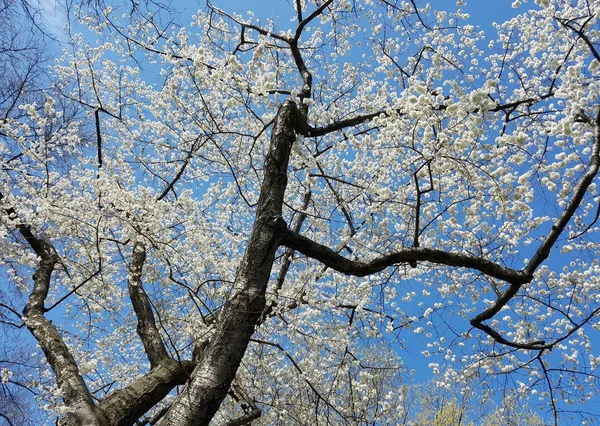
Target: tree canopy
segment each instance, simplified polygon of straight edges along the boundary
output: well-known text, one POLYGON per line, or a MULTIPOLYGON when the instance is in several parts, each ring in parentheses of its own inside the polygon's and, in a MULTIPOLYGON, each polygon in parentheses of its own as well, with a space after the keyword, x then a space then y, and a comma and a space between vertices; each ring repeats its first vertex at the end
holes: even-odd
MULTIPOLYGON (((2 389, 27 388, 51 420, 63 425, 351 424, 362 425, 404 424, 407 420, 402 386, 411 376, 402 358, 424 356, 439 388, 477 382, 483 399, 498 391, 538 406, 546 422, 594 419, 588 403, 597 400, 599 351, 592 341, 600 326, 599 232, 600 202, 596 180, 600 165, 600 0, 558 0, 514 1, 512 17, 484 31, 462 0, 430 5, 418 0, 292 0, 278 3, 278 16, 229 11, 207 1, 188 25, 180 25, 172 7, 153 2, 68 2, 64 49, 47 70, 45 89, 23 85, 0 102, 0 321, 11 334, 27 329, 31 338, 12 341, 0 360, 2 389), (43 365, 31 371, 16 357, 31 351, 31 341, 39 347, 32 357, 43 365)), ((439 413, 461 414, 454 404, 439 413)))

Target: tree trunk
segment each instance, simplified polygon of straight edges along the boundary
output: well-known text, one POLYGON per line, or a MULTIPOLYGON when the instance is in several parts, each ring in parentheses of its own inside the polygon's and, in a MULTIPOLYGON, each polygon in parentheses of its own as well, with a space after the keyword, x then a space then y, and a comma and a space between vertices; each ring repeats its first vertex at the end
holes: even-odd
POLYGON ((298 110, 294 101, 288 100, 280 107, 274 124, 270 142, 270 148, 265 161, 264 174, 253 230, 235 279, 231 295, 220 314, 214 336, 202 354, 188 384, 174 402, 171 408, 159 425, 186 426, 208 425, 225 397, 235 376, 253 332, 256 324, 265 306, 265 291, 271 272, 275 253, 288 226, 281 216, 285 190, 287 183, 287 170, 291 148, 296 138, 295 129, 298 117, 298 110))

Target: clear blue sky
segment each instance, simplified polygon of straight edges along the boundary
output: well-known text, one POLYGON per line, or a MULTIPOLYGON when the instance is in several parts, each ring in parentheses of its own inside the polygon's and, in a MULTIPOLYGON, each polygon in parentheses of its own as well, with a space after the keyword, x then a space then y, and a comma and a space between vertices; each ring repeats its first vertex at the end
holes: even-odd
MULTIPOLYGON (((292 0, 213 0, 214 5, 228 12, 237 12, 243 15, 249 10, 253 12, 254 16, 262 21, 273 19, 283 30, 294 25, 290 20, 294 15, 292 0)), ((491 22, 502 22, 519 13, 520 9, 512 9, 510 0, 498 1, 472 0, 463 8, 471 14, 471 23, 480 27, 486 32, 488 40, 495 38, 491 22)), ((412 347, 409 353, 401 349, 407 367, 418 371, 417 380, 424 381, 431 378, 431 371, 427 364, 441 360, 422 357, 420 352, 425 349, 423 341, 409 330, 403 336, 412 347)), ((191 0, 174 0, 173 7, 177 9, 183 9, 180 20, 181 25, 186 26, 198 9, 204 9, 205 5, 204 0, 195 1, 191 0)), ((431 4, 434 9, 447 7, 451 9, 455 8, 455 0, 432 0, 431 4)), ((470 327, 467 321, 457 320, 456 328, 462 331, 467 331, 470 327)), ((53 20, 52 25, 58 25, 53 20)))

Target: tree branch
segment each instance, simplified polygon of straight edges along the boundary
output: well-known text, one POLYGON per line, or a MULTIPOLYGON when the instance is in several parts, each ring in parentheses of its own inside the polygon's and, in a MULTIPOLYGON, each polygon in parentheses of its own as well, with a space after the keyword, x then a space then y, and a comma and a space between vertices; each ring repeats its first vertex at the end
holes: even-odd
POLYGON ((594 126, 593 148, 589 164, 588 169, 575 187, 571 198, 562 214, 556 221, 548 234, 529 262, 524 271, 528 275, 532 275, 543 261, 548 257, 552 247, 560 236, 580 205, 589 187, 598 173, 600 166, 600 107, 599 107, 594 126))
POLYGON ((158 365, 145 375, 137 379, 127 387, 113 392, 99 403, 99 407, 103 412, 110 426, 129 426, 156 405, 178 385, 183 385, 189 378, 196 364, 191 361, 178 362, 172 359, 162 359, 158 365))
POLYGON ((156 368, 163 359, 169 358, 169 355, 165 347, 157 327, 149 298, 142 286, 142 270, 146 257, 146 248, 142 242, 136 241, 133 247, 133 251, 129 267, 128 290, 138 321, 137 328, 137 332, 141 339, 152 368, 156 368))
POLYGON ((345 128, 359 125, 368 121, 382 114, 386 115, 385 111, 381 110, 376 112, 360 115, 350 118, 340 120, 325 126, 316 128, 312 127, 306 123, 298 129, 300 134, 307 137, 315 137, 322 136, 341 130, 345 128))
POLYGON ((102 271, 102 270, 100 266, 96 271, 77 285, 70 291, 59 299, 49 307, 45 308, 45 312, 48 312, 55 308, 55 307, 59 305, 71 295, 76 292, 88 282, 94 278, 96 276, 102 271))
POLYGON ((226 426, 240 426, 245 425, 260 417, 262 413, 260 409, 257 408, 252 410, 249 413, 234 420, 230 421, 226 423, 226 426))
MULTIPOLYGON (((294 249, 289 248, 284 252, 283 261, 277 276, 275 287, 273 291, 277 297, 282 288, 287 276, 287 274, 291 265, 294 254, 294 249)), ((304 196, 302 208, 294 224, 293 231, 299 233, 307 216, 306 211, 310 202, 312 197, 312 193, 309 189, 304 196)), ((275 297, 264 310, 261 316, 261 322, 272 315, 274 308, 279 304, 275 297)))
MULTIPOLYGON (((61 421, 61 425, 82 424, 93 426, 99 426, 105 424, 105 419, 95 405, 91 395, 80 373, 74 358, 56 327, 44 315, 46 310, 44 306, 50 287, 51 277, 56 264, 60 262, 60 258, 53 245, 44 239, 36 236, 27 224, 17 223, 16 228, 40 259, 38 267, 33 275, 33 288, 23 311, 23 315, 25 324, 36 339, 53 371, 64 402, 70 412, 61 421)), ((11 219, 18 219, 14 208, 10 207, 5 210, 11 219)), ((4 199, 4 195, 0 193, 0 200, 4 199)))
POLYGON ((587 45, 595 59, 600 62, 600 53, 599 53, 590 39, 583 31, 584 27, 594 18, 594 15, 588 17, 578 30, 569 23, 570 22, 563 19, 557 19, 560 24, 569 29, 578 35, 584 42, 587 45))
MULTIPOLYGON (((300 20, 297 28, 295 34, 293 41, 297 42, 301 35, 303 30, 310 22, 321 14, 334 0, 327 0, 319 7, 309 15, 306 19, 300 20)), ((302 15, 297 15, 300 17, 302 15)))
POLYGON ((100 109, 96 108, 94 111, 95 121, 96 138, 97 146, 97 161, 98 173, 102 168, 103 164, 102 149, 102 141, 101 130, 100 119, 99 115, 100 109))
POLYGON ((523 272, 505 267, 483 258, 459 253, 448 252, 429 248, 408 248, 379 257, 367 262, 349 260, 329 248, 296 233, 288 229, 282 240, 282 244, 318 261, 331 268, 346 275, 363 276, 379 272, 390 266, 400 263, 407 263, 413 261, 424 261, 436 264, 469 268, 476 270, 490 276, 510 283, 523 284, 531 281, 532 277, 523 272))
POLYGON ((264 176, 260 191, 252 233, 237 271, 231 294, 221 310, 213 336, 199 358, 198 364, 185 388, 176 398, 166 415, 160 420, 160 425, 187 424, 208 425, 219 408, 229 389, 239 367, 249 342, 266 304, 265 294, 276 252, 287 226, 281 215, 287 181, 287 172, 292 145, 296 139, 296 131, 298 120, 298 108, 292 100, 288 100, 279 109, 273 126, 269 148, 264 165, 264 176))

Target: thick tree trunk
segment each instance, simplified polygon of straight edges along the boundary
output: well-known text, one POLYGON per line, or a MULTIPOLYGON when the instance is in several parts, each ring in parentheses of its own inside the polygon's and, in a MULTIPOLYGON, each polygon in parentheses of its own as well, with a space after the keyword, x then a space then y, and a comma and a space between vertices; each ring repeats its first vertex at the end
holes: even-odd
POLYGON ((225 397, 235 376, 254 330, 256 324, 265 306, 265 291, 270 276, 276 250, 287 228, 285 221, 281 217, 282 207, 287 180, 287 170, 291 147, 296 138, 295 128, 298 120, 298 110, 294 101, 288 100, 279 108, 272 132, 269 152, 265 161, 264 176, 253 229, 249 242, 238 270, 230 298, 223 307, 214 336, 202 354, 187 386, 177 398, 169 411, 158 425, 163 426, 170 425, 175 426, 208 425, 225 397))

